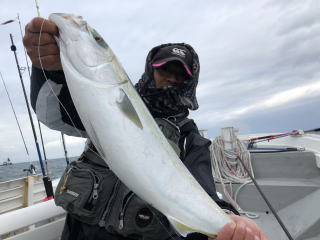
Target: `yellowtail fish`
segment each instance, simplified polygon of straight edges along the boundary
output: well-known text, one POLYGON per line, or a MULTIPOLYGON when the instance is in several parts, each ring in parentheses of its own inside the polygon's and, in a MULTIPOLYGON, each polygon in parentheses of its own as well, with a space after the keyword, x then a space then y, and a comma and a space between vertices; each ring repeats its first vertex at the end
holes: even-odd
POLYGON ((231 221, 228 217, 207 194, 186 168, 164 136, 133 86, 130 80, 111 49, 101 36, 80 17, 69 14, 51 14, 49 19, 56 24, 59 30, 59 37, 57 41, 59 45, 61 60, 68 87, 75 106, 88 135, 102 157, 123 183, 140 197, 164 214, 175 229, 183 236, 193 232, 199 232, 209 236, 215 236, 220 229, 227 223, 231 221))

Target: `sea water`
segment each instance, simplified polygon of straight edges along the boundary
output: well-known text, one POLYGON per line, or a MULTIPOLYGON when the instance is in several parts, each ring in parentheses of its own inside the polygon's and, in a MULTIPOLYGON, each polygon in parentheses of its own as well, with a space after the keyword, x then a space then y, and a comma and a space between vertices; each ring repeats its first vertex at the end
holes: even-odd
MULTIPOLYGON (((25 177, 30 174, 27 170, 30 166, 30 162, 14 163, 14 160, 12 165, 0 166, 0 182, 2 182, 25 177)), ((60 158, 58 159, 52 159, 47 161, 48 168, 49 174, 48 174, 52 180, 55 179, 60 178, 63 172, 67 165, 66 160, 65 158, 60 158)), ((35 162, 31 162, 36 168, 36 173, 38 174, 42 174, 40 164, 38 161, 33 161, 35 162)), ((77 159, 78 158, 74 157, 69 159, 69 161, 73 161, 77 159)))

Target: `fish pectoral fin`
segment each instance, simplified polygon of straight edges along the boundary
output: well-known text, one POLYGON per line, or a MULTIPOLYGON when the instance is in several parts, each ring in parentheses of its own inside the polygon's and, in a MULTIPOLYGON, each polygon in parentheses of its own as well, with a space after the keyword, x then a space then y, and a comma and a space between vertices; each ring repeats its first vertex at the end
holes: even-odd
POLYGON ((130 120, 138 127, 141 129, 143 128, 142 124, 138 115, 131 101, 123 89, 120 88, 119 90, 120 92, 119 96, 117 100, 117 103, 119 107, 124 114, 130 120))
POLYGON ((196 229, 185 224, 173 217, 169 216, 167 216, 168 219, 172 226, 181 236, 186 237, 188 234, 193 233, 201 233, 209 237, 215 237, 218 235, 216 234, 209 233, 199 230, 201 229, 196 229))

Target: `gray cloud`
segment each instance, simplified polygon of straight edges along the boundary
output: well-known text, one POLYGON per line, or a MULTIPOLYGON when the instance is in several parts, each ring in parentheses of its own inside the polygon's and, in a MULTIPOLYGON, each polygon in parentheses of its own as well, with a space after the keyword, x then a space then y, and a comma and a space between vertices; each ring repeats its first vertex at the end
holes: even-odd
MULTIPOLYGON (((67 1, 57 0, 54 4, 50 2, 40 1, 41 16, 47 17, 51 12, 68 12, 83 16, 107 41, 117 55, 133 82, 137 81, 144 70, 144 61, 149 50, 156 45, 167 42, 187 42, 195 48, 199 55, 201 63, 201 72, 198 93, 197 93, 201 109, 191 114, 197 121, 200 128, 209 128, 211 136, 219 133, 219 128, 228 125, 233 125, 240 128, 241 133, 284 131, 293 128, 315 128, 319 117, 315 110, 320 94, 316 91, 292 91, 320 82, 319 43, 320 29, 319 18, 319 1, 308 0, 304 1, 267 0, 259 1, 202 1, 198 3, 188 0, 182 2, 177 0, 156 2, 152 1, 97 1, 67 1), (285 96, 288 101, 279 98, 278 104, 267 106, 266 102, 276 96, 285 96), (234 114, 241 109, 248 109, 241 114, 234 114), (289 91, 294 96, 280 95, 289 91)), ((30 148, 34 147, 21 89, 13 56, 10 50, 9 32, 14 34, 21 66, 26 66, 24 58, 18 23, 0 26, 0 70, 4 76, 23 126, 30 148)), ((0 129, 3 133, 0 138, 0 150, 2 157, 10 153, 21 159, 25 158, 15 123, 1 84, 0 86, 0 100, 3 112, 0 119, 0 129)), ((0 10, 0 22, 16 17, 18 11, 23 25, 37 14, 33 2, 1 0, 4 7, 0 10)), ((58 146, 60 134, 43 127, 49 154, 52 158, 63 155, 62 148, 58 146)), ((70 143, 71 153, 80 154, 83 143, 76 146, 70 143)), ((28 90, 30 84, 26 71, 23 75, 28 90)), ((36 157, 33 149, 32 156, 36 157)))

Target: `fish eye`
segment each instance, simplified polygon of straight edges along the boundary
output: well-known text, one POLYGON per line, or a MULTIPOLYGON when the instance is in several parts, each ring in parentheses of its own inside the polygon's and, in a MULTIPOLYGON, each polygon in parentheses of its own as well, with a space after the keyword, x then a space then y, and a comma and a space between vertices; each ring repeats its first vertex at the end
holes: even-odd
POLYGON ((99 36, 101 35, 97 33, 97 31, 89 26, 88 27, 88 32, 90 32, 91 37, 95 40, 97 44, 104 48, 108 48, 108 46, 106 42, 104 41, 103 37, 99 36))

